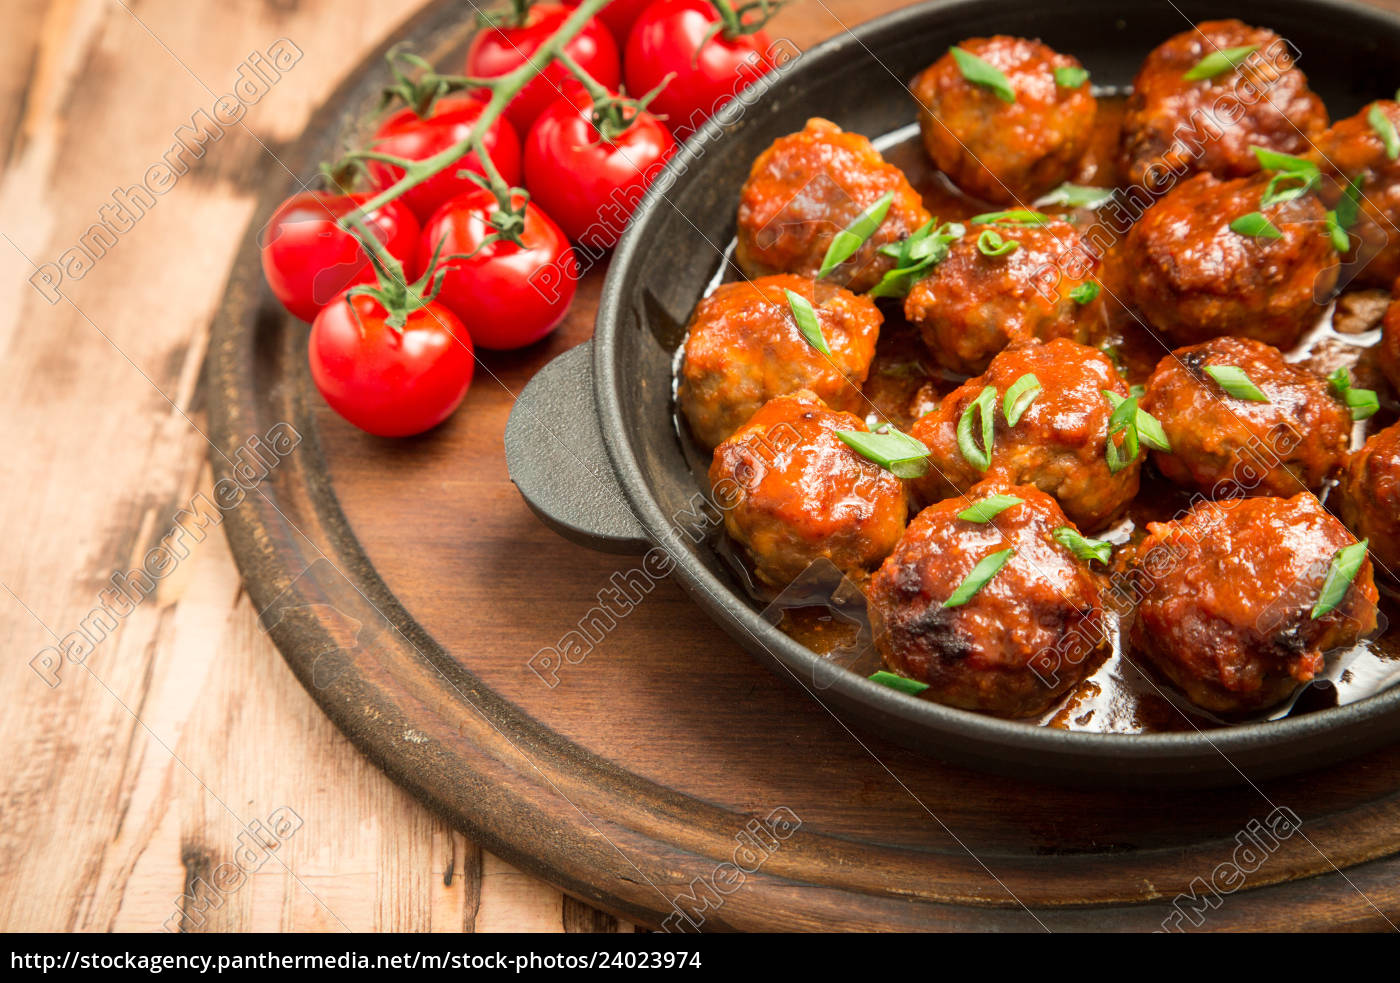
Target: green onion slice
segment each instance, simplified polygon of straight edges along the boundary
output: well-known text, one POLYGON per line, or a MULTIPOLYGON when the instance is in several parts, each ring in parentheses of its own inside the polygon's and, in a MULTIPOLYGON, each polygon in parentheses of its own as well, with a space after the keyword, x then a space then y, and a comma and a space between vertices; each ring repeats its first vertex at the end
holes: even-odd
POLYGON ((1269 399, 1252 381, 1244 370, 1235 365, 1207 365, 1204 370, 1226 393, 1235 398, 1254 402, 1269 403, 1269 399))
POLYGON ((1373 416, 1379 409, 1379 400, 1376 392, 1370 389, 1358 388, 1353 386, 1349 370, 1345 367, 1339 367, 1328 378, 1330 387, 1334 393, 1347 407, 1353 420, 1362 420, 1373 416))
POLYGON ((825 355, 830 356, 831 352, 822 332, 814 309, 808 300, 790 289, 785 289, 785 294, 789 303, 789 307, 799 330, 802 336, 812 348, 825 355))
POLYGON ((1056 542, 1068 549, 1079 559, 1086 562, 1094 560, 1107 564, 1111 557, 1113 546, 1109 541, 1091 539, 1084 536, 1071 526, 1062 526, 1055 529, 1052 534, 1056 542))
POLYGON ((881 281, 868 292, 871 297, 904 297, 916 282, 947 256, 950 246, 965 234, 966 228, 960 223, 946 223, 935 228, 935 220, 931 220, 913 234, 902 241, 881 246, 879 252, 895 260, 895 267, 883 275, 881 281))
POLYGON ((922 442, 887 423, 875 431, 837 431, 837 437, 862 456, 888 470, 900 478, 915 478, 927 473, 930 451, 922 442))
POLYGON ((1387 158, 1392 161, 1400 157, 1400 137, 1395 126, 1380 104, 1376 103, 1372 105, 1367 115, 1367 121, 1383 142, 1387 158))
POLYGON ((1069 295, 1074 302, 1080 305, 1088 304, 1097 298, 1100 292, 1100 285, 1094 281, 1087 281, 1072 289, 1069 295))
POLYGON ((1268 218, 1258 211, 1239 216, 1228 225, 1231 230, 1241 235, 1260 238, 1277 239, 1282 238, 1282 233, 1268 218))
POLYGON ((1256 145, 1251 148, 1262 170, 1292 173, 1304 173, 1317 172, 1318 168, 1316 164, 1304 158, 1275 151, 1256 145))
MULTIPOLYGON (((1150 413, 1138 407, 1133 422, 1134 428, 1148 446, 1163 452, 1171 452, 1171 447, 1162 425, 1150 413)), ((1125 398, 1109 390, 1101 390, 1115 410, 1120 409, 1125 398)), ((1139 393, 1133 392, 1133 399, 1138 398, 1139 393)))
POLYGON ((897 675, 886 671, 881 670, 874 673, 868 678, 872 681, 898 691, 912 695, 916 695, 929 688, 929 684, 897 675))
POLYGON ((1116 193, 1114 189, 1079 185, 1066 182, 1037 200, 1034 204, 1045 207, 1060 206, 1075 208, 1096 209, 1112 199, 1116 193))
POLYGON ((987 257, 1000 257, 1015 251, 1020 245, 1019 241, 1014 239, 1004 239, 995 231, 991 229, 986 229, 979 236, 976 243, 978 251, 987 257))
POLYGON ((1003 411, 1009 426, 1014 427, 1042 390, 1042 385, 1034 373, 1026 373, 1014 382, 1007 390, 1003 399, 1003 411))
POLYGON ((1205 56, 1183 75, 1185 81, 1198 81, 1211 79, 1235 68, 1259 48, 1258 44, 1249 45, 1217 50, 1205 56))
POLYGON ((1007 76, 989 62, 957 46, 953 46, 949 49, 963 77, 970 82, 990 89, 1002 100, 1009 103, 1016 102, 1016 95, 1007 76))
POLYGON ((875 233, 890 209, 894 196, 893 192, 886 192, 851 222, 849 226, 836 234, 829 246, 817 275, 819 279, 826 277, 842 263, 848 259, 875 233))
POLYGON ((1063 88, 1079 88, 1088 80, 1089 74, 1087 70, 1081 67, 1063 66, 1054 68, 1053 75, 1057 86, 1063 88))
POLYGON ((1350 182, 1334 210, 1329 210, 1326 214, 1326 231, 1335 250, 1339 253, 1347 253, 1351 245, 1347 230, 1353 226, 1359 216, 1359 203, 1361 192, 1362 175, 1357 175, 1350 182))
POLYGON ((1012 209, 979 214, 968 220, 970 224, 1010 224, 1043 226, 1055 222, 1055 217, 1029 209, 1012 209))
POLYGON ((984 472, 990 467, 994 438, 994 409, 997 392, 995 386, 987 385, 963 410, 956 428, 957 443, 964 458, 979 471, 984 472), (973 434, 973 415, 980 415, 981 445, 979 448, 973 434))
POLYGON ((1120 396, 1109 421, 1106 445, 1106 461, 1111 474, 1115 474, 1127 467, 1137 458, 1140 449, 1138 432, 1135 420, 1138 405, 1136 396, 1124 400, 1120 396), (1123 443, 1121 447, 1112 439, 1119 433, 1123 433, 1123 443))
POLYGON ((977 523, 986 523, 990 521, 1002 512, 1016 505, 1022 504, 1024 500, 1015 496, 997 493, 982 499, 958 514, 958 518, 967 521, 977 523))
POLYGON ((1363 540, 1338 550, 1333 556, 1318 599, 1311 612, 1311 618, 1315 620, 1333 610, 1341 603, 1367 556, 1368 540, 1363 540))
POLYGON ((945 608, 957 607, 966 603, 987 584, 1015 553, 1014 548, 1007 548, 988 555, 981 559, 948 599, 941 604, 945 608))
POLYGON ((1261 209, 1271 207, 1300 197, 1309 191, 1322 178, 1319 170, 1308 171, 1289 171, 1275 173, 1270 179, 1261 198, 1260 205, 1261 209))

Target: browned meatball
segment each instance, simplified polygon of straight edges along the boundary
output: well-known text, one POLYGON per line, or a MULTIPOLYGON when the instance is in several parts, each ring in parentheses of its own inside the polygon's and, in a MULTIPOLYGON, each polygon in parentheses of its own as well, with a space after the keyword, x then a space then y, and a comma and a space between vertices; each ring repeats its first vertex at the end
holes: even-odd
POLYGON ((1324 652, 1352 644, 1377 626, 1377 595, 1370 560, 1365 560, 1337 607, 1315 619, 1311 615, 1335 553, 1356 540, 1306 491, 1289 499, 1265 497, 1201 503, 1177 521, 1149 524, 1149 535, 1135 549, 1130 569, 1141 599, 1131 634, 1132 645, 1201 708, 1226 714, 1266 708, 1285 699, 1299 683, 1309 681, 1322 668, 1324 652))
POLYGON ((726 532, 749 553, 758 580, 778 589, 792 582, 814 561, 824 556, 847 575, 858 576, 875 567, 894 547, 904 529, 907 516, 906 493, 900 478, 857 453, 838 438, 837 431, 865 431, 865 424, 852 414, 830 411, 811 391, 771 399, 739 430, 717 448, 708 474, 715 503, 723 510, 726 532))
POLYGON ((1292 347, 1323 313, 1317 299, 1326 299, 1336 281, 1338 257, 1324 231, 1325 209, 1311 193, 1262 210, 1279 234, 1274 238, 1232 230, 1232 222, 1258 211, 1269 176, 1262 175, 1222 182, 1206 174, 1190 178, 1150 207, 1126 236, 1123 269, 1130 303, 1149 323, 1178 343, 1189 344, 1226 334, 1255 338, 1285 349, 1292 347))
POLYGON ((1396 394, 1400 396, 1400 297, 1392 300, 1387 308, 1382 321, 1382 333, 1380 343, 1374 348, 1376 363, 1396 394))
POLYGON ((1097 105, 1087 78, 1073 86, 1058 84, 1055 69, 1082 69, 1078 59, 1060 54, 1038 41, 1000 35, 966 40, 956 47, 991 64, 1004 75, 1015 97, 1010 102, 992 88, 966 79, 951 50, 918 75, 910 88, 920 107, 920 124, 924 146, 934 164, 965 192, 994 203, 1027 203, 1072 177, 1091 140, 1097 105))
MULTIPOLYGON (((1127 398, 1129 390, 1109 359, 1095 349, 1062 339, 1043 344, 1032 341, 1017 343, 994 358, 988 370, 948 395, 936 410, 915 421, 910 434, 930 448, 930 471, 912 484, 916 497, 927 504, 969 489, 985 476, 959 449, 956 430, 964 411, 989 384, 996 389, 994 439, 990 465, 985 475, 1016 484, 1031 484, 1054 496, 1072 520, 1087 532, 1101 528, 1118 515, 1138 491, 1141 455, 1115 474, 1110 471, 1106 458, 1107 430, 1113 407, 1103 395, 1105 389, 1127 398), (1043 388, 1013 426, 1009 426, 1003 407, 1006 391, 1025 374, 1033 374, 1043 388)), ((980 444, 980 425, 972 428, 980 444)))
POLYGON ((870 367, 883 317, 872 300, 826 283, 794 276, 781 275, 722 285, 699 303, 690 320, 681 369, 677 400, 697 440, 711 448, 729 436, 770 398, 807 388, 835 409, 863 412, 864 402, 860 389, 870 367), (784 290, 792 290, 812 302, 831 356, 818 352, 801 336, 784 290))
POLYGON ((1380 431, 1368 438, 1363 447, 1351 455, 1337 491, 1339 513, 1350 529, 1358 536, 1369 540, 1369 548, 1378 565, 1393 577, 1400 575, 1400 423, 1380 431))
POLYGON ((897 546, 871 580, 867 601, 877 647, 888 669, 929 685, 922 696, 941 703, 1005 717, 1022 717, 1042 714, 1085 676, 1108 641, 1096 575, 1054 538, 1055 530, 1070 524, 1053 499, 1034 488, 986 482, 962 496, 927 507, 912 520, 897 546), (965 603, 947 606, 981 560, 1008 549, 1015 552, 965 603), (972 503, 998 491, 1024 499, 983 524, 957 518, 972 503))
POLYGON ((1149 54, 1134 81, 1125 116, 1123 135, 1123 171, 1130 182, 1159 194, 1189 173, 1206 172, 1225 179, 1251 174, 1260 169, 1252 145, 1296 155, 1306 154, 1328 124, 1326 108, 1309 88, 1305 74, 1295 66, 1291 47, 1271 30, 1251 27, 1237 20, 1207 21, 1166 41, 1149 54), (1240 65, 1205 79, 1191 80, 1184 77, 1206 57, 1252 44, 1259 47, 1240 65))
POLYGON ((893 193, 892 203, 876 232, 829 277, 857 292, 868 290, 893 266, 893 259, 878 253, 879 247, 905 238, 932 219, 919 196, 899 169, 887 163, 864 135, 845 132, 827 120, 814 118, 799 132, 778 139, 757 157, 741 192, 737 223, 736 264, 751 277, 780 272, 816 276, 833 238, 886 193, 893 193))
POLYGON ((1147 384, 1141 406, 1161 422, 1172 448, 1170 452, 1152 451, 1157 469, 1171 481, 1221 497, 1248 495, 1291 496, 1305 489, 1317 491, 1344 466, 1352 427, 1349 411, 1329 392, 1326 382, 1304 368, 1285 362, 1279 350, 1253 339, 1222 337, 1200 345, 1179 349, 1162 359, 1147 384), (1207 371, 1208 367, 1240 369, 1266 399, 1267 403, 1229 394, 1207 371))
POLYGON ((1392 159, 1387 152, 1385 140, 1369 119, 1373 112, 1379 112, 1393 127, 1400 128, 1400 105, 1391 100, 1381 100, 1370 104, 1356 115, 1338 122, 1319 137, 1315 156, 1329 178, 1321 185, 1321 196, 1329 206, 1334 207, 1353 178, 1360 177, 1360 212, 1357 222, 1349 230, 1354 247, 1346 258, 1355 265, 1352 281, 1360 285, 1387 286, 1400 274, 1400 156, 1392 159))
POLYGON ((918 327, 933 356, 948 369, 968 375, 983 371, 997 353, 1015 340, 1065 338, 1086 341, 1088 330, 1087 305, 1075 301, 1070 293, 1093 278, 1098 259, 1084 247, 1072 226, 1056 219, 1045 224, 968 224, 966 233, 949 247, 947 256, 910 290, 904 305, 905 316, 918 327), (986 231, 1017 247, 1003 255, 986 255, 978 243, 986 231))

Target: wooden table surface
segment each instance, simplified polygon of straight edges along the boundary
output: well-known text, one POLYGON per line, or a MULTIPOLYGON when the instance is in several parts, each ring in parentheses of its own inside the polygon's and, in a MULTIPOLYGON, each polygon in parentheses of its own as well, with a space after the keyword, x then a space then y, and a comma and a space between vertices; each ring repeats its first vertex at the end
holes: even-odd
MULTIPOLYGON (((6 695, 0 726, 6 757, 0 775, 0 930, 183 930, 632 931, 634 927, 571 899, 477 848, 386 779, 337 732, 298 684, 258 625, 221 531, 179 541, 174 568, 147 600, 104 628, 91 620, 114 573, 132 569, 172 531, 181 510, 210 488, 200 372, 213 316, 236 248, 254 209, 253 190, 313 111, 365 52, 420 5, 412 0, 23 0, 5 5, 9 28, 0 39, 0 129, 6 149, 0 179, 0 273, 8 297, 0 315, 0 637, 7 642, 0 677, 6 695), (166 157, 180 128, 235 86, 280 38, 303 54, 237 124, 227 127, 84 271, 71 268, 53 304, 27 282, 114 214, 112 203, 166 157), (55 674, 36 671, 31 661, 84 625, 105 635, 80 664, 63 660, 55 674), (282 834, 247 880, 222 878, 219 866, 249 858, 239 833, 253 821, 282 834), (181 896, 197 882, 220 884, 204 913, 180 916, 181 896)), ((895 0, 799 0, 773 26, 804 46, 897 5, 895 0)))

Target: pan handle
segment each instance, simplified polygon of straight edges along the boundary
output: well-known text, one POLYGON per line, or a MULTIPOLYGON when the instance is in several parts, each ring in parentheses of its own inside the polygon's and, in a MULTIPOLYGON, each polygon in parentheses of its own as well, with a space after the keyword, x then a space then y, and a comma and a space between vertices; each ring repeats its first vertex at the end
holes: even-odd
POLYGON ((553 359, 533 377, 517 398, 505 427, 504 444, 509 475, 529 507, 545 524, 570 541, 605 553, 643 555, 650 546, 643 527, 635 516, 618 481, 602 437, 594 394, 592 341, 587 341, 553 359))

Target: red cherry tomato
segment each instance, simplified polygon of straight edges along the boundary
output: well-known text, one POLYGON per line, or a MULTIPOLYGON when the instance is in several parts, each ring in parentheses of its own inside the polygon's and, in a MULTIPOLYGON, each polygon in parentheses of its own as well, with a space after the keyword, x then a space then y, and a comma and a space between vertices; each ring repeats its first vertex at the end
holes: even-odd
POLYGON ((728 39, 721 30, 706 39, 720 18, 710 0, 657 0, 645 8, 630 33, 624 56, 628 92, 635 94, 647 93, 673 71, 676 75, 649 106, 654 113, 663 118, 678 140, 684 140, 736 94, 774 66, 769 55, 771 41, 762 30, 728 39))
MULTIPOLYGON (((283 202, 264 227, 259 241, 262 266, 269 287, 290 313, 309 323, 330 300, 352 285, 374 282, 375 276, 367 255, 352 234, 338 225, 338 220, 372 197, 362 193, 348 195, 325 192, 301 192, 283 202)), ((393 201, 366 216, 366 224, 383 246, 405 266, 405 276, 411 280, 419 273, 416 253, 420 228, 412 212, 398 201, 393 201)))
MULTIPOLYGON (((525 205, 525 224, 520 236, 523 246, 504 239, 481 245, 495 230, 489 220, 498 210, 495 197, 488 189, 480 189, 447 202, 424 227, 420 243, 426 257, 439 248, 439 266, 446 267, 437 300, 455 312, 468 327, 477 345, 487 349, 511 349, 531 344, 551 332, 563 318, 572 299, 578 275, 576 257, 559 227, 533 203, 525 205)), ((524 199, 517 194, 515 204, 524 199)))
MULTIPOLYGON (((468 136, 486 106, 486 101, 472 95, 457 95, 440 98, 427 118, 420 118, 412 108, 405 107, 392 115, 381 124, 370 144, 372 150, 411 160, 423 160, 460 142, 468 136)), ((446 201, 479 186, 467 178, 456 175, 462 169, 484 174, 484 170, 474 151, 425 182, 410 189, 399 199, 411 209, 420 222, 425 221, 446 201)), ((521 179, 521 155, 519 139, 508 120, 499 117, 486 131, 483 138, 486 151, 507 183, 515 186, 521 179)), ((375 190, 384 190, 403 177, 403 169, 390 164, 372 160, 367 162, 370 180, 375 190)))
MULTIPOLYGON (((614 38, 620 51, 625 48, 631 28, 641 13, 653 0, 612 0, 597 14, 597 19, 603 22, 614 38)), ((577 7, 581 0, 562 0, 565 6, 572 8, 577 7)))
POLYGON ((376 298, 361 294, 346 302, 343 296, 323 309, 312 324, 309 345, 310 370, 316 386, 332 409, 354 426, 378 436, 395 437, 420 433, 441 423, 461 404, 475 372, 473 342, 458 318, 443 305, 432 302, 409 313, 402 328, 396 330, 387 323, 388 313, 376 298))
MULTIPOLYGON (((574 11, 555 2, 529 6, 523 26, 502 25, 483 29, 476 34, 466 56, 465 74, 479 78, 494 78, 519 67, 560 27, 574 11)), ((614 90, 620 84, 619 49, 605 26, 594 17, 563 49, 604 86, 614 90)), ((556 60, 525 86, 506 108, 506 115, 519 134, 526 134, 534 121, 551 102, 561 98, 560 88, 570 73, 556 60)))
POLYGON ((612 141, 603 138, 592 122, 593 100, 581 87, 574 87, 568 103, 555 103, 537 120, 526 143, 525 164, 526 181, 535 202, 549 214, 573 242, 603 250, 614 246, 647 188, 677 147, 666 128, 649 112, 625 111, 631 122, 612 141))

